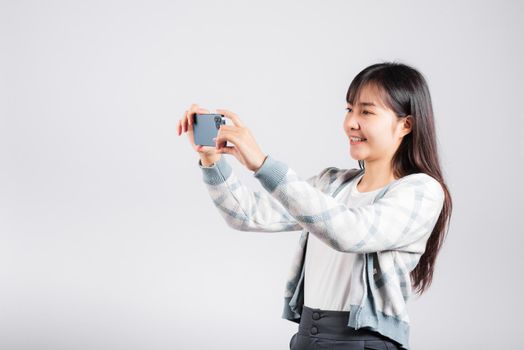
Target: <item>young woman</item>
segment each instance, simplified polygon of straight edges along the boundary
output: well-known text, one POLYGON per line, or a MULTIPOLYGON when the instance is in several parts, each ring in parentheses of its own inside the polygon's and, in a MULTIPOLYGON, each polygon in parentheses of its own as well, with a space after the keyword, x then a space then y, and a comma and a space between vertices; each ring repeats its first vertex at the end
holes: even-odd
POLYGON ((347 169, 328 167, 305 181, 283 162, 263 153, 251 133, 235 113, 225 110, 216 110, 231 120, 234 125, 221 125, 216 139, 217 148, 194 145, 191 120, 194 113, 210 113, 193 104, 178 123, 178 135, 186 131, 193 147, 200 155, 199 164, 210 195, 219 211, 229 225, 237 230, 268 232, 302 230, 285 288, 283 318, 298 323, 298 331, 290 340, 290 349, 409 349, 409 320, 406 305, 413 291, 422 294, 431 284, 437 256, 446 234, 452 210, 452 201, 440 168, 431 98, 425 78, 416 69, 401 63, 388 62, 371 65, 360 72, 350 84, 346 97, 347 111, 343 124, 349 143, 349 152, 352 158, 358 160, 359 168, 347 169), (254 174, 266 191, 251 191, 237 179, 223 153, 232 155, 254 174), (227 140, 235 146, 217 147, 227 140))

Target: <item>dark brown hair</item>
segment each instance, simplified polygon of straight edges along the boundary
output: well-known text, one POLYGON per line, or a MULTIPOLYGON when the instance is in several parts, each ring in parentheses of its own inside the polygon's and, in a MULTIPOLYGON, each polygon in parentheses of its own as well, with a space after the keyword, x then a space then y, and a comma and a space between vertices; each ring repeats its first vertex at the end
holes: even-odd
MULTIPOLYGON (((441 185, 445 194, 444 204, 439 217, 427 242, 425 251, 416 266, 410 274, 415 292, 421 294, 431 285, 437 255, 447 234, 452 210, 452 200, 447 186, 443 178, 438 153, 434 117, 429 89, 424 77, 419 71, 405 64, 394 62, 384 62, 371 65, 360 72, 352 81, 347 92, 346 101, 352 104, 357 101, 361 90, 365 86, 377 88, 384 104, 395 113, 399 119, 412 115, 412 131, 404 136, 392 159, 392 169, 395 177, 399 178, 414 173, 425 173, 436 179, 441 185)), ((358 160, 360 168, 364 170, 364 160, 358 160)))

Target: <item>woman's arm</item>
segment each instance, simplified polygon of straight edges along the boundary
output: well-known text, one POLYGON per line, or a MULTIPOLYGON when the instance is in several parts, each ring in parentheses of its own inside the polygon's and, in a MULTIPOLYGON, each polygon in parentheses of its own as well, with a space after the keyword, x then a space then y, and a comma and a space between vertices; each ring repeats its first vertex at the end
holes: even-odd
POLYGON ((307 181, 300 179, 296 173, 284 163, 269 156, 254 175, 262 185, 285 209, 300 225, 336 250, 344 252, 364 253, 388 250, 399 250, 420 253, 424 253, 426 242, 439 216, 443 205, 444 193, 438 181, 426 174, 412 174, 395 181, 384 195, 373 204, 354 208, 350 208, 314 187, 307 181))
MULTIPOLYGON (((302 230, 303 226, 288 213, 284 205, 267 193, 263 191, 253 191, 243 184, 232 171, 231 167, 223 155, 219 160, 207 167, 202 165, 201 160, 198 161, 199 166, 202 170, 203 178, 213 202, 230 227, 242 231, 270 232, 293 231, 302 230)), ((305 181, 308 185, 314 188, 318 179, 331 168, 326 168, 320 174, 311 177, 305 181)))

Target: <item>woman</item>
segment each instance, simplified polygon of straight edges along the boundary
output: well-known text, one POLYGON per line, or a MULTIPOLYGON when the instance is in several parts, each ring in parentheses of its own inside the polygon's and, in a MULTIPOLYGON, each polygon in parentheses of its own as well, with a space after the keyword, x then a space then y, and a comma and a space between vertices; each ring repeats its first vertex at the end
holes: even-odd
POLYGON ((409 349, 409 320, 406 305, 414 287, 420 295, 430 286, 437 256, 443 242, 451 215, 452 201, 440 168, 431 100, 426 80, 416 69, 401 63, 388 62, 371 65, 360 72, 351 83, 346 96, 347 112, 342 126, 349 139, 351 158, 358 160, 360 169, 325 168, 317 175, 303 180, 283 162, 263 153, 249 130, 233 112, 218 109, 217 112, 232 120, 234 125, 222 125, 218 132, 215 148, 194 145, 191 118, 194 113, 210 113, 194 104, 178 123, 178 135, 186 131, 194 148, 200 155, 199 165, 211 197, 228 224, 237 230, 270 232, 302 230, 285 289, 283 317, 300 325, 290 341, 290 349, 409 349), (240 182, 221 153, 232 155, 254 174, 267 192, 250 190, 240 182), (225 141, 235 146, 219 147, 225 141))

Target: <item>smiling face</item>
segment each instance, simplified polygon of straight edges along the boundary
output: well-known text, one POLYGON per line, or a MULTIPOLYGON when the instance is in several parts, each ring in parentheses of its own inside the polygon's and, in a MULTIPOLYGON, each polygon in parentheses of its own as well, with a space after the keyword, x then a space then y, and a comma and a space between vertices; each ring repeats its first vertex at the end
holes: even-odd
POLYGON ((350 141, 350 153, 352 158, 356 160, 363 160, 368 163, 380 160, 389 162, 400 144, 404 135, 408 134, 411 130, 411 117, 398 118, 394 112, 385 105, 380 96, 379 91, 375 86, 367 85, 361 89, 357 100, 347 104, 347 111, 344 122, 344 130, 350 141), (364 141, 356 142, 352 140, 353 136, 364 138, 364 141))

